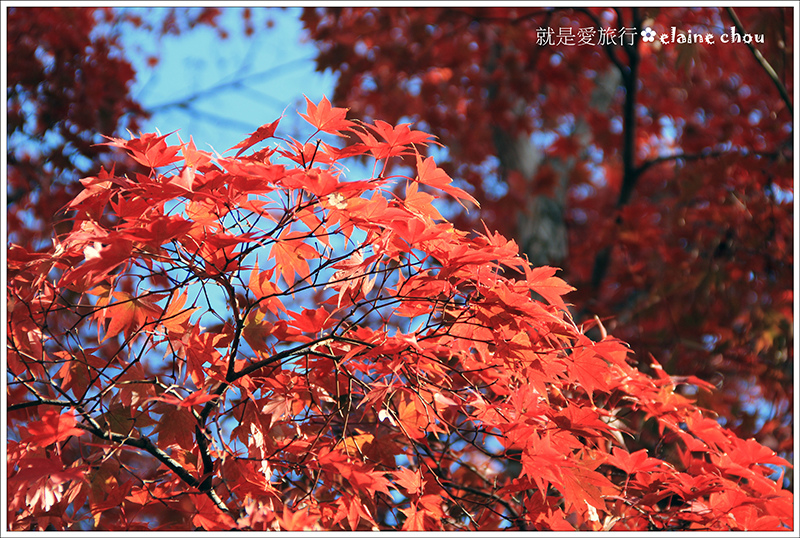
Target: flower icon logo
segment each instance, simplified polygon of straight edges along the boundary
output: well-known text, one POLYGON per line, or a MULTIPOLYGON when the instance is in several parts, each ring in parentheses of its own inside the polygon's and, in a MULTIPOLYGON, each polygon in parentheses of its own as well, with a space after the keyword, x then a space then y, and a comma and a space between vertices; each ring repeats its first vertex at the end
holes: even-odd
POLYGON ((641 33, 644 42, 653 42, 655 38, 656 34, 656 33, 652 28, 648 26, 641 33))

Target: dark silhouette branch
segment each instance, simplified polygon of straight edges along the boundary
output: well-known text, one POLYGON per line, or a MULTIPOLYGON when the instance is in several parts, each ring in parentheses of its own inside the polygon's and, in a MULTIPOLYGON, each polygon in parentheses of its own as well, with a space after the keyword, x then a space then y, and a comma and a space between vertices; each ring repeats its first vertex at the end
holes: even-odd
MULTIPOLYGON (((34 402, 27 402, 9 407, 9 410, 27 407, 31 405, 46 404, 73 407, 88 424, 78 422, 75 426, 105 440, 141 449, 150 454, 171 470, 188 485, 204 492, 220 510, 227 514, 232 512, 212 488, 203 489, 203 485, 180 464, 159 448, 147 437, 134 438, 129 435, 120 434, 105 430, 83 406, 80 402, 74 401, 56 385, 50 385, 68 400, 51 400, 42 398, 34 402)), ((31 387, 31 391, 38 396, 38 392, 31 387)))
MULTIPOLYGON (((638 80, 638 70, 640 57, 636 42, 630 46, 624 47, 629 59, 628 69, 623 73, 626 95, 623 112, 623 180, 617 204, 618 209, 627 204, 634 189, 637 178, 635 167, 636 114, 636 95, 638 80)), ((638 8, 633 8, 633 16, 632 27, 639 27, 638 8)))
POLYGON ((199 422, 195 427, 195 435, 198 445, 203 465, 203 481, 198 485, 198 489, 205 492, 212 491, 213 464, 213 460, 210 453, 208 440, 201 424, 199 422))
POLYGON ((173 459, 164 451, 159 448, 147 437, 132 438, 131 436, 106 431, 98 426, 77 423, 76 427, 84 430, 104 440, 113 442, 122 445, 130 446, 141 449, 154 457, 162 463, 173 472, 187 484, 192 487, 204 492, 220 510, 227 514, 231 513, 229 509, 213 489, 201 490, 201 483, 179 463, 173 459))
POLYGON ((636 168, 635 173, 638 176, 642 174, 654 166, 664 163, 674 161, 694 161, 720 157, 726 155, 733 155, 746 156, 751 155, 773 159, 778 157, 779 152, 756 152, 745 149, 739 150, 718 150, 706 151, 698 153, 684 153, 662 156, 645 161, 636 168))
POLYGON ((236 373, 227 381, 232 382, 261 368, 276 363, 295 355, 303 354, 304 351, 330 340, 334 340, 333 336, 328 336, 317 339, 311 342, 305 343, 290 349, 282 351, 266 359, 255 362, 236 373))
MULTIPOLYGON (((84 430, 104 440, 141 449, 150 454, 162 463, 182 479, 185 483, 205 493, 219 509, 230 515, 230 510, 211 487, 210 476, 201 483, 179 463, 158 447, 147 437, 134 438, 127 435, 106 431, 78 401, 73 401, 69 396, 62 392, 58 386, 51 385, 68 400, 54 400, 40 397, 40 399, 8 406, 7 411, 12 411, 39 405, 55 405, 63 407, 73 407, 83 418, 89 424, 76 423, 76 427, 84 430)), ((197 431, 197 438, 201 448, 204 466, 204 475, 213 470, 213 464, 208 453, 208 449, 206 440, 198 426, 197 431)), ((32 392, 38 396, 38 392, 32 388, 32 392)))
MULTIPOLYGON (((623 167, 623 175, 622 184, 616 206, 617 211, 629 202, 637 180, 640 175, 635 165, 636 115, 636 93, 638 81, 639 54, 637 40, 632 45, 626 46, 625 50, 629 60, 627 68, 620 68, 626 92, 625 101, 623 107, 623 149, 622 153, 623 167)), ((613 248, 613 244, 602 249, 596 256, 591 278, 591 286, 597 290, 606 275, 609 265, 613 248)), ((638 28, 640 21, 638 8, 633 8, 631 27, 638 28)), ((615 220, 615 224, 619 225, 621 221, 619 213, 615 220)), ((616 61, 615 65, 620 66, 616 61)))
POLYGON ((11 405, 6 408, 8 412, 19 410, 40 405, 51 405, 65 407, 70 407, 74 405, 72 402, 61 400, 41 399, 39 400, 29 401, 11 405))
MULTIPOLYGON (((628 74, 625 66, 616 55, 612 46, 604 46, 603 48, 610 60, 617 68, 621 73, 623 81, 627 81, 628 74)), ((575 11, 586 15, 592 22, 595 28, 602 28, 603 24, 592 12, 585 8, 580 8, 575 10, 575 11)))
MULTIPOLYGON (((761 53, 751 42, 745 41, 745 43, 761 66, 772 80, 786 105, 791 115, 793 115, 793 107, 791 99, 785 86, 781 81, 775 71, 766 59, 761 53)), ((726 7, 726 10, 738 31, 742 34, 746 33, 744 28, 740 20, 732 7, 726 7)))

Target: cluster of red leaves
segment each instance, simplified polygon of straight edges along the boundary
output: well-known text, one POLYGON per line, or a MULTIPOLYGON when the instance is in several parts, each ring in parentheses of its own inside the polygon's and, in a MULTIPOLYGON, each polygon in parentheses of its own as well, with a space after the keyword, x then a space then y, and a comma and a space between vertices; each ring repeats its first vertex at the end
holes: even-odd
POLYGON ((421 150, 431 138, 404 125, 355 123, 324 99, 303 115, 317 131, 305 142, 276 137, 277 121, 257 130, 228 157, 198 151, 192 141, 171 146, 164 135, 144 134, 132 140, 110 139, 145 168, 129 177, 107 172, 81 180, 84 188, 70 204, 72 229, 45 253, 14 245, 9 249, 8 322, 8 509, 10 529, 209 530, 401 529, 405 530, 510 529, 593 530, 608 529, 785 530, 793 527, 792 496, 773 475, 789 464, 758 443, 737 438, 675 390, 678 382, 709 388, 695 378, 650 377, 631 366, 626 345, 610 336, 592 342, 572 320, 562 297, 572 289, 549 267, 532 267, 519 255, 517 245, 496 233, 463 232, 441 217, 433 202, 444 192, 469 206, 473 201, 421 150), (658 452, 628 451, 642 421, 654 424, 664 440, 658 452), (356 156, 374 160, 372 176, 348 181, 343 172, 356 156), (408 157, 413 164, 406 175, 386 175, 387 161, 408 157), (315 137, 355 136, 361 141, 344 149, 315 137))
MULTIPOLYGON (((793 189, 792 110, 745 42, 722 44, 720 37, 736 24, 726 8, 647 7, 442 7, 423 9, 401 7, 305 8, 304 26, 319 47, 318 70, 333 70, 338 76, 333 103, 344 103, 361 117, 417 122, 449 148, 440 166, 453 177, 464 180, 483 207, 479 217, 516 242, 533 260, 543 249, 529 246, 523 232, 537 211, 530 201, 537 197, 552 197, 562 217, 568 244, 565 258, 542 262, 563 267, 565 279, 576 286, 577 320, 597 315, 646 362, 651 353, 672 373, 691 373, 722 388, 702 400, 742 436, 756 436, 784 455, 794 451, 791 429, 793 345, 792 286, 793 189), (712 34, 715 43, 643 43, 637 34, 647 26, 666 34, 712 34), (526 152, 529 163, 541 162, 530 178, 521 170, 503 170, 503 153, 526 152), (633 46, 600 43, 599 31, 627 28, 637 33, 633 46), (578 44, 580 31, 594 32, 589 44, 578 44), (514 147, 516 137, 534 141, 514 147), (764 402, 754 412, 751 398, 764 402), (552 30, 550 45, 540 42, 552 30)), ((761 35, 764 42, 754 45, 792 95, 795 33, 791 7, 735 8, 744 31, 761 35)), ((473 215, 458 215, 456 225, 474 224, 473 215)), ((657 434, 643 446, 655 446, 657 434)))
POLYGON ((9 7, 7 28, 8 118, 9 149, 8 156, 9 231, 19 243, 28 244, 49 237, 53 215, 78 192, 66 179, 76 180, 109 150, 97 146, 96 133, 112 133, 119 127, 137 128, 137 121, 146 114, 128 93, 135 74, 130 64, 120 53, 120 45, 114 36, 95 33, 101 9, 64 7, 50 8, 9 7))
MULTIPOLYGON (((15 7, 8 8, 7 40, 8 110, 8 227, 10 236, 18 243, 39 247, 43 241, 47 243, 54 223, 61 227, 59 210, 79 191, 78 179, 98 169, 101 163, 108 162, 112 149, 98 144, 102 140, 99 134, 138 130, 141 120, 149 115, 134 98, 131 91, 136 74, 119 39, 121 29, 132 27, 150 31, 155 36, 176 35, 202 25, 214 27, 223 38, 226 32, 217 25, 221 10, 214 8, 170 8, 158 11, 146 20, 134 11, 104 7, 15 7)), ((147 60, 152 66, 158 62, 158 57, 153 56, 147 60)))

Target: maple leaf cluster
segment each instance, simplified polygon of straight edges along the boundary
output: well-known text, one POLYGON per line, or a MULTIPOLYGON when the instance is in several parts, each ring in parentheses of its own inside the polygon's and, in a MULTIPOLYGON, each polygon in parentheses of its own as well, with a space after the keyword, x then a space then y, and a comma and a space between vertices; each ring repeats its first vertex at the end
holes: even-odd
POLYGON ((141 171, 119 176, 112 169, 81 180, 84 189, 68 204, 71 228, 42 253, 14 244, 8 251, 8 529, 204 530, 498 530, 786 530, 792 528, 792 494, 780 486, 789 463, 753 440, 741 440, 675 389, 679 383, 710 391, 709 385, 693 377, 676 380, 657 368, 654 378, 636 369, 625 344, 611 336, 592 341, 573 320, 563 297, 572 290, 550 267, 531 267, 514 242, 493 231, 462 232, 441 216, 435 201, 447 195, 470 207, 476 203, 425 152, 433 138, 406 125, 354 122, 325 98, 302 115, 316 131, 305 142, 278 135, 279 119, 258 129, 225 156, 197 150, 193 140, 172 145, 165 134, 107 141, 141 164, 141 171), (654 425, 664 440, 656 452, 631 450, 642 422, 654 425), (356 180, 344 173, 360 157, 374 165, 356 180), (402 160, 408 173, 386 173, 392 160, 402 160))
MULTIPOLYGON (((126 165, 118 155, 112 159, 113 148, 97 144, 102 141, 99 133, 138 131, 140 123, 150 115, 132 94, 133 84, 137 74, 121 41, 122 29, 138 29, 151 32, 154 36, 175 35, 199 26, 215 27, 220 38, 227 34, 217 23, 222 11, 216 7, 188 8, 172 7, 161 10, 151 10, 146 20, 134 10, 99 7, 51 6, 16 6, 8 7, 7 41, 8 179, 8 232, 15 242, 39 247, 48 244, 52 226, 62 226, 60 209, 78 193, 78 179, 97 170, 100 164, 118 162, 118 170, 126 165)), ((146 60, 151 67, 159 63, 158 55, 153 55, 146 60)))

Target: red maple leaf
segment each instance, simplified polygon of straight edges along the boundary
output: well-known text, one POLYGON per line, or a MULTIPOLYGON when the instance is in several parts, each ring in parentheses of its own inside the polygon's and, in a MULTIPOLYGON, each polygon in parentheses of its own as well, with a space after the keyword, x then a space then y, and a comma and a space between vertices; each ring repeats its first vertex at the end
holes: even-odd
POLYGON ((319 105, 316 105, 306 96, 307 110, 306 114, 300 113, 301 116, 320 131, 341 136, 346 136, 340 131, 346 131, 351 129, 354 124, 353 122, 345 119, 346 114, 348 109, 344 108, 332 107, 327 97, 323 97, 319 105))
POLYGON ((28 423, 27 432, 29 435, 26 439, 27 443, 44 447, 64 440, 72 436, 80 436, 87 432, 79 428, 75 427, 77 422, 74 414, 70 411, 62 413, 54 409, 50 409, 42 413, 40 420, 28 423))
POLYGON ((658 468, 663 464, 660 460, 648 457, 646 449, 642 449, 632 454, 618 447, 614 447, 611 455, 608 456, 607 462, 622 470, 628 474, 632 475, 637 472, 649 472, 658 468))
POLYGON ((304 240, 307 235, 300 232, 284 232, 276 241, 272 248, 270 256, 274 258, 283 278, 290 287, 294 284, 296 275, 303 279, 310 275, 310 271, 307 260, 317 258, 319 255, 315 249, 304 240))
POLYGON ((280 118, 268 124, 263 125, 249 135, 249 137, 236 145, 226 150, 226 152, 235 149, 240 148, 234 157, 238 158, 243 152, 260 142, 269 138, 273 137, 279 123, 283 116, 280 118))

